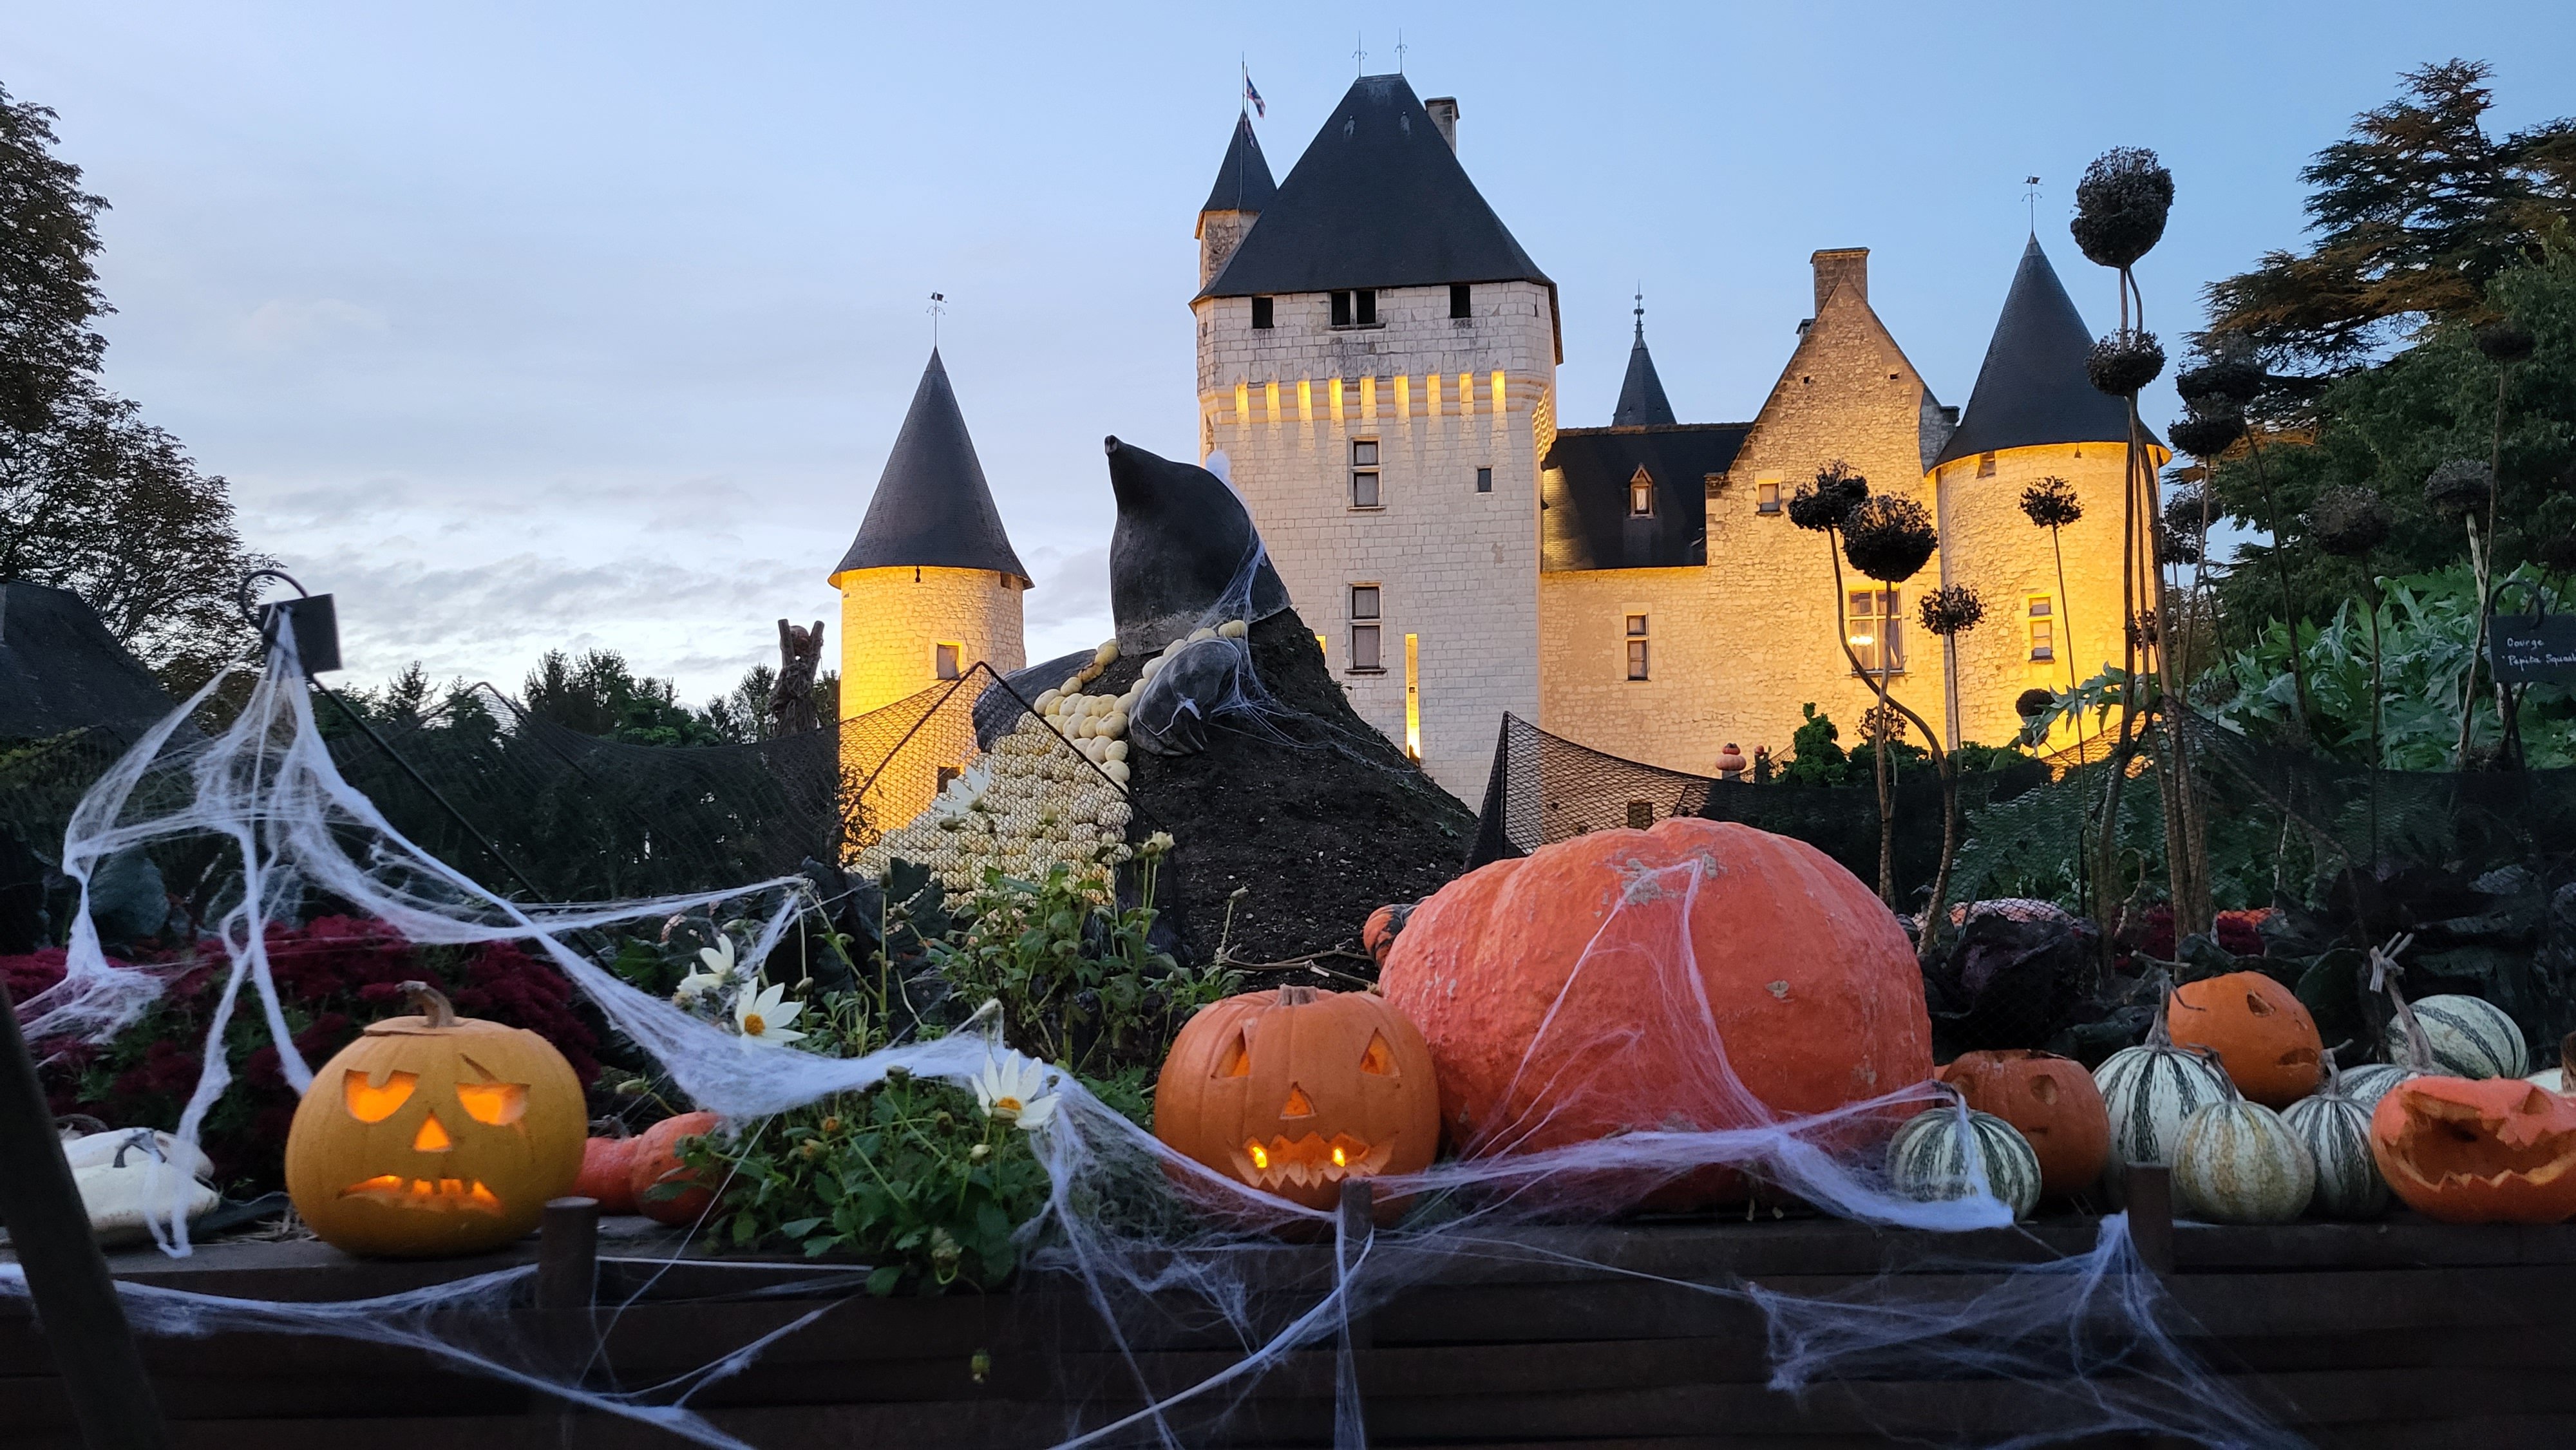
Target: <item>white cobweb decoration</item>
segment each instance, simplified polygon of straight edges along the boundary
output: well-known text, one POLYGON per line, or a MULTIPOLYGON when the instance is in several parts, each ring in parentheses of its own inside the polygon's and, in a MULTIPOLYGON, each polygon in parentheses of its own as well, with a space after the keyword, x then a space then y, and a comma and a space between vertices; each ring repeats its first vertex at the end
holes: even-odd
MULTIPOLYGON (((1062 1445, 1195 1445, 1298 1351, 1337 1350, 1335 1444, 1354 1450, 1368 1438, 1351 1345, 1352 1320, 1448 1268, 1505 1259, 1633 1274, 1567 1254, 1544 1225, 1599 1220, 1660 1185, 1725 1168, 1834 1216, 1932 1232, 2008 1228, 2013 1217, 1976 1172, 1959 1197, 1922 1202, 1891 1185, 1868 1125, 1950 1101, 1926 1083, 1812 1117, 1777 1117, 1741 1087, 1699 990, 1685 922, 1703 865, 1692 861, 1656 890, 1629 892, 1573 970, 1578 979, 1617 952, 1624 972, 1644 962, 1662 983, 1660 1026, 1705 1038, 1703 1109, 1664 1128, 1535 1152, 1444 1161, 1419 1174, 1373 1180, 1376 1195, 1408 1205, 1397 1225, 1377 1228, 1271 1197, 1179 1157, 1063 1073, 1047 1070, 1056 1110, 1030 1141, 1053 1186, 1046 1208, 1020 1230, 1028 1272, 1080 1284, 1107 1341, 1126 1357, 1141 1409, 1073 1433, 1062 1445), (1179 1324, 1223 1327, 1244 1350, 1230 1365, 1179 1391, 1150 1395, 1140 1348, 1179 1324), (1280 1282, 1282 1237, 1330 1242, 1306 1284, 1280 1282)), ((656 900, 549 906, 506 901, 412 844, 338 774, 315 727, 300 670, 281 646, 231 727, 207 737, 184 725, 206 693, 161 724, 89 794, 67 834, 64 867, 81 884, 115 850, 190 837, 225 839, 239 856, 240 886, 216 926, 228 967, 200 1080, 176 1135, 191 1146, 227 1081, 219 1042, 247 984, 297 1087, 312 1076, 291 1045, 263 949, 267 928, 315 895, 386 922, 414 943, 530 942, 693 1099, 747 1134, 781 1111, 877 1084, 894 1068, 967 1086, 1001 1052, 993 1013, 952 1035, 843 1060, 757 1046, 631 987, 572 945, 575 932, 720 905, 760 923, 748 960, 757 965, 812 902, 802 877, 656 900)), ((2000 1286, 1960 1303, 1890 1293, 1802 1299, 1736 1280, 1679 1287, 1758 1305, 1771 1327, 1774 1386, 1795 1391, 1843 1376, 1985 1379, 2042 1386, 2055 1412, 2050 1438, 2116 1431, 2166 1435, 2217 1447, 2297 1444, 2179 1345, 2170 1306, 2113 1218, 2090 1255, 2020 1268, 1980 1265, 2000 1286)), ((697 1390, 742 1368, 864 1283, 866 1269, 817 1267, 814 1279, 761 1291, 824 1297, 819 1308, 667 1382, 622 1392, 588 1387, 541 1343, 524 1306, 532 1268, 482 1275, 384 1298, 323 1303, 254 1301, 121 1283, 129 1317, 141 1332, 181 1336, 242 1332, 324 1335, 394 1345, 726 1450, 760 1450, 690 1407, 697 1390)), ((85 895, 63 982, 21 1006, 27 1036, 106 1037, 137 1018, 164 988, 160 970, 108 963, 87 921, 85 895)), ((167 1253, 188 1253, 186 1221, 175 1209, 155 1230, 167 1253)), ((1564 1060, 1544 1028, 1528 1059, 1564 1060)), ((0 1294, 25 1292, 17 1269, 0 1265, 0 1294)), ((1619 1041, 1591 1053, 1615 1074, 1619 1041)))

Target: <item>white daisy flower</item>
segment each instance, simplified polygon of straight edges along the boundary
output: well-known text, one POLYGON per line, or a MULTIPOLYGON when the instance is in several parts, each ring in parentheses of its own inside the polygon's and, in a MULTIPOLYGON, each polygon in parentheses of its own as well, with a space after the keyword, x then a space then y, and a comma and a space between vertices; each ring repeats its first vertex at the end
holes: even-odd
POLYGON ((745 992, 736 1002, 735 1017, 738 1030, 745 1039, 766 1046, 783 1046, 801 1039, 805 1034, 791 1027, 804 1008, 801 1003, 786 1001, 784 985, 773 985, 757 993, 745 992))
POLYGON ((698 954, 704 970, 687 975, 681 980, 675 1000, 682 998, 693 1000, 705 992, 721 986, 733 976, 735 969, 734 946, 729 936, 718 933, 716 948, 701 948, 698 954))
POLYGON ((1024 1131, 1037 1132, 1051 1119, 1057 1097, 1048 1089, 1046 1064, 1018 1053, 1004 1050, 989 1057, 974 1086, 980 1105, 987 1117, 1012 1122, 1024 1131))

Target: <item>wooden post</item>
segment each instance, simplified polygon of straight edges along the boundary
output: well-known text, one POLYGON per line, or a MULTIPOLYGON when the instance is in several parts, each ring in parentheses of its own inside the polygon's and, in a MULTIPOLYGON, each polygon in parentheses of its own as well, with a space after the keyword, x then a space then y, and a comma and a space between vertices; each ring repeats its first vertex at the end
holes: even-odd
POLYGON ((594 1302, 597 1265, 597 1231, 600 1214, 600 1202, 589 1197, 567 1196, 547 1201, 541 1225, 536 1292, 538 1309, 546 1311, 588 1311, 594 1302))
POLYGON ((2170 1168, 2164 1165, 2127 1165, 2125 1186, 2131 1236, 2142 1263, 2159 1275, 2171 1275, 2176 1268, 2170 1168))
POLYGON ((86 1445, 95 1450, 160 1450, 170 1442, 157 1402, 79 1196, 8 992, 0 985, 0 1225, 5 1225, 59 1377, 86 1445))

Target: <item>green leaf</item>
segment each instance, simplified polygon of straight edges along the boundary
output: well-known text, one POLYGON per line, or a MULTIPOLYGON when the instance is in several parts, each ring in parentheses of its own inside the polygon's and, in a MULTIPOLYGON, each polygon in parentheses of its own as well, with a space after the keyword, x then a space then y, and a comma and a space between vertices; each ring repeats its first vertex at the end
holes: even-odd
POLYGON ((822 1216, 810 1216, 789 1221, 779 1226, 779 1234, 792 1239, 803 1239, 827 1220, 822 1216))
POLYGON ((903 1270, 901 1265, 890 1264, 878 1268, 871 1272, 866 1281, 866 1288, 870 1294, 880 1297, 890 1296, 900 1282, 903 1270))

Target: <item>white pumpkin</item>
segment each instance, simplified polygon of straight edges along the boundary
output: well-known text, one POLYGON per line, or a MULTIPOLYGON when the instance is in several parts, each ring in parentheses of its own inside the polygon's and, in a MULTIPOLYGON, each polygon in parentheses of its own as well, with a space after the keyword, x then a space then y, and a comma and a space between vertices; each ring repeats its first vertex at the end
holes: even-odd
POLYGON ((1939 1106, 1921 1113, 1902 1126, 1890 1144, 1888 1164, 1891 1183, 1897 1191, 1918 1200, 1937 1201, 1974 1196, 1979 1167, 1991 1195, 2010 1206, 2015 1218, 2026 1217, 2038 1203, 2041 1172, 2034 1152, 2019 1131, 2000 1117, 1955 1106, 1939 1106))
MULTIPOLYGON (((2527 1046, 2521 1029, 2505 1011, 2479 998, 2458 994, 2429 996, 2411 1003, 2413 1017, 2421 1026, 2433 1070, 2440 1075, 2477 1079, 2523 1076, 2531 1070, 2527 1046)), ((2389 1056, 2394 1063, 2409 1064, 2416 1060, 2405 1013, 2397 1015, 2389 1024, 2389 1056)))
POLYGON ((2197 1110, 2186 1122, 2176 1146, 2171 1178, 2178 1212, 2216 1222, 2263 1224, 2291 1222, 2307 1207, 2316 1190, 2316 1166, 2303 1142, 2271 1108, 2233 1097, 2197 1110))
MULTIPOLYGON (((2094 1073, 2108 1116, 2113 1164, 2171 1164, 2176 1143, 2186 1120, 2201 1108, 2227 1099, 2233 1092, 2222 1070, 2201 1055, 2170 1046, 2159 1027, 2154 1041, 2114 1053, 2094 1073)), ((2105 1175, 2105 1187, 2117 1201, 2124 1175, 2114 1172, 2105 1175)))
POLYGON ((2376 1217, 2386 1210, 2391 1193, 2369 1145, 2373 1109, 2358 1102, 2335 1080, 2326 1089, 2291 1104, 2279 1116, 2307 1151, 2314 1168, 2315 1185, 2312 1203, 2317 1211, 2332 1218, 2359 1219, 2376 1217))
POLYGON ((210 1176, 214 1169, 211 1161, 199 1148, 184 1144, 171 1133, 141 1129, 111 1129, 64 1141, 63 1151, 67 1164, 74 1169, 115 1165, 121 1158, 128 1166, 147 1158, 159 1157, 195 1177, 210 1176))

